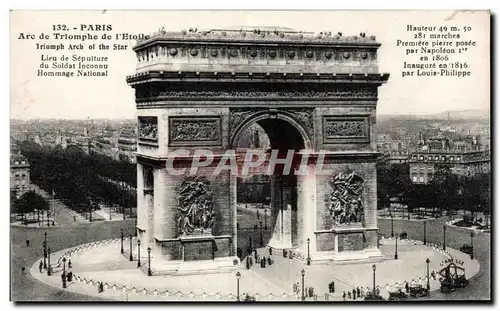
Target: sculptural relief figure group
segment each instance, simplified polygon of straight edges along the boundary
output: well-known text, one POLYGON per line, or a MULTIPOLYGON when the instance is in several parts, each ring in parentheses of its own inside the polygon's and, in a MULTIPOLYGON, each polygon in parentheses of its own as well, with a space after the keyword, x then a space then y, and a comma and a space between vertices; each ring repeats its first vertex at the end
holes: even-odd
POLYGON ((329 212, 333 219, 335 225, 338 225, 354 223, 359 223, 362 221, 363 211, 363 204, 362 200, 363 192, 363 186, 364 180, 354 172, 346 174, 344 173, 339 173, 332 178, 330 182, 333 190, 330 196, 329 212))
POLYGON ((138 135, 140 139, 155 140, 159 139, 158 138, 158 126, 156 118, 152 117, 141 117, 139 118, 138 129, 138 135))
POLYGON ((177 121, 172 122, 171 136, 173 141, 198 141, 217 140, 219 136, 219 129, 216 121, 203 121, 195 120, 177 121))
POLYGON ((213 225, 215 214, 213 210, 212 199, 212 193, 210 189, 210 185, 208 181, 198 178, 193 179, 186 179, 181 185, 181 190, 179 191, 178 224, 180 230, 183 234, 188 235, 196 231, 203 233, 203 231, 210 231, 213 225))

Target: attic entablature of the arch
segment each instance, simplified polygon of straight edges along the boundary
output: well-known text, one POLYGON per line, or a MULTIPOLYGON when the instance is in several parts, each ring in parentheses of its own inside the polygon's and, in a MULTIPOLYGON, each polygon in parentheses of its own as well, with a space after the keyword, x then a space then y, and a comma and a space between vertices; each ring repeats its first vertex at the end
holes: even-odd
POLYGON ((139 50, 155 42, 159 42, 164 41, 169 42, 228 43, 257 44, 273 43, 286 44, 311 44, 366 45, 376 47, 381 46, 377 42, 375 36, 367 34, 363 32, 355 35, 346 35, 339 31, 334 31, 304 32, 282 27, 244 27, 232 29, 217 29, 203 30, 196 28, 192 28, 175 31, 167 31, 164 27, 151 34, 142 37, 138 40, 134 50, 139 50))
POLYGON ((161 32, 134 47, 137 59, 136 73, 148 70, 179 71, 235 71, 262 72, 267 70, 281 72, 327 72, 332 73, 353 72, 378 73, 377 50, 380 45, 374 38, 363 34, 348 37, 338 34, 334 35, 327 32, 317 36, 298 32, 285 32, 278 30, 255 32, 242 30, 238 31, 213 30, 206 32, 192 31, 184 34, 180 33, 161 32))
POLYGON ((297 83, 308 83, 321 84, 325 83, 358 84, 367 84, 380 85, 386 82, 390 75, 387 73, 382 74, 376 73, 371 74, 365 73, 306 73, 294 72, 296 73, 284 72, 219 72, 215 71, 209 72, 178 71, 174 72, 156 71, 148 71, 127 76, 126 80, 129 85, 134 85, 153 82, 227 82, 252 82, 261 84, 268 82, 297 83))

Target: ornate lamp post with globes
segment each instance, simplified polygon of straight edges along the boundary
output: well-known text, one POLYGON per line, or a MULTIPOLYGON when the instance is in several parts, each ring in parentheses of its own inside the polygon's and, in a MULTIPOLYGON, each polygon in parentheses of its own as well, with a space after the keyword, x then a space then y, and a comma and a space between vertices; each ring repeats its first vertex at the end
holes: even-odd
POLYGON ((236 273, 237 285, 237 301, 240 301, 240 286, 239 284, 241 276, 241 274, 239 271, 236 273))
POLYGON ((373 275, 373 287, 372 292, 373 290, 373 295, 375 295, 376 279, 376 265, 374 264, 372 265, 373 275))
POLYGON ((429 272, 429 267, 430 259, 428 258, 426 259, 427 271, 427 289, 429 292, 430 288, 429 272))
POLYGON ((391 215, 391 237, 394 237, 394 218, 392 212, 391 215))
POLYGON ((130 252, 129 257, 129 261, 133 261, 132 250, 132 234, 129 235, 130 245, 130 249, 129 247, 130 252))
POLYGON ((151 260, 150 262, 151 257, 150 256, 151 252, 151 248, 149 247, 147 248, 148 256, 148 276, 151 276, 152 275, 151 266, 151 260))
POLYGON ((121 254, 125 253, 124 252, 123 241, 124 243, 124 230, 122 229, 120 229, 121 239, 121 254))
POLYGON ((140 254, 140 247, 141 243, 139 239, 137 242, 138 252, 138 260, 137 267, 141 267, 140 254))
POLYGON ((311 265, 310 250, 310 238, 307 238, 307 265, 311 265))
POLYGON ((443 250, 446 250, 446 225, 443 225, 443 250))
POLYGON ((302 298, 301 296, 302 301, 305 301, 305 286, 304 288, 305 284, 304 285, 305 281, 305 273, 306 273, 304 269, 301 270, 302 282, 302 298))

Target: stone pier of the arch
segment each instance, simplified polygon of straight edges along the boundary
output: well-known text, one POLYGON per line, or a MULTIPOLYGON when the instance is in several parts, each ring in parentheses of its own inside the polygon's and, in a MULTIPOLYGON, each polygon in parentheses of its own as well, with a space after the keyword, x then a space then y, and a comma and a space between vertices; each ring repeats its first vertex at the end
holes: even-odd
MULTIPOLYGON (((293 130, 302 152, 323 162, 322 170, 330 174, 300 176, 275 174, 272 178, 272 236, 268 245, 278 248, 292 248, 304 261, 309 253, 311 261, 365 259, 380 256, 377 246, 376 191, 376 145, 374 139, 378 87, 388 80, 389 75, 378 73, 377 50, 380 46, 372 36, 315 36, 303 32, 216 30, 192 32, 158 32, 133 47, 137 57, 136 72, 127 77, 128 84, 135 89, 138 125, 137 168, 137 233, 144 247, 151 247, 152 267, 155 273, 226 269, 234 267, 237 251, 237 226, 236 189, 237 177, 226 169, 217 174, 217 163, 231 159, 226 152, 235 148, 238 137, 251 124, 258 122, 268 125, 272 132, 286 126, 282 136, 293 130), (192 160, 200 160, 195 154, 201 149, 210 151, 214 160, 208 165, 200 164, 195 175, 190 174, 192 160)), ((312 160, 308 165, 312 172, 318 169, 312 160)))

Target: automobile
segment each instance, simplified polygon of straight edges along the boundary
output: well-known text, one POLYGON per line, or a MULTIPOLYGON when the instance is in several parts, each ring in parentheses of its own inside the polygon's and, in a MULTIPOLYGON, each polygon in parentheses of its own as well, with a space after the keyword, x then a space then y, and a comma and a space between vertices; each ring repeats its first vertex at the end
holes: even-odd
POLYGON ((471 254, 473 250, 471 245, 465 244, 464 244, 460 247, 460 251, 462 252, 470 255, 471 254))
POLYGON ((416 284, 414 285, 410 285, 409 290, 409 296, 412 298, 418 298, 422 297, 430 295, 429 294, 429 290, 428 292, 427 288, 420 284, 416 284))
POLYGON ((403 290, 399 289, 398 291, 394 292, 389 292, 389 296, 388 300, 392 301, 397 300, 404 300, 408 299, 408 296, 403 290))
POLYGON ((384 301, 383 296, 382 298, 379 294, 375 294, 372 292, 367 292, 364 298, 365 301, 384 301))

